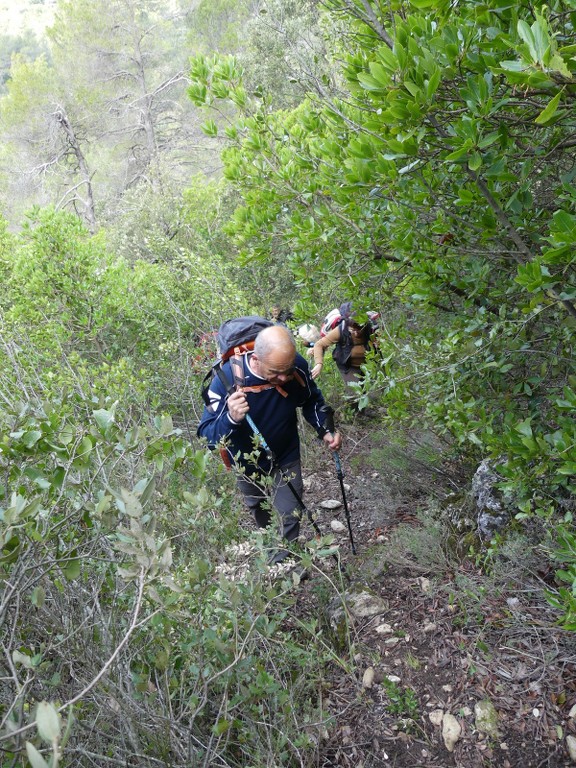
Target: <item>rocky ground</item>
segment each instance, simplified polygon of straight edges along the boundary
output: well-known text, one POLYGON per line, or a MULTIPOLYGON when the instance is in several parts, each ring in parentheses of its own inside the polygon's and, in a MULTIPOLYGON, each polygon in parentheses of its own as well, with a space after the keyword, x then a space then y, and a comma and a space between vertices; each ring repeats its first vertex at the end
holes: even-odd
MULTIPOLYGON (((576 755, 570 756, 571 739, 576 744, 576 645, 573 635, 555 625, 556 615, 543 597, 542 587, 554 584, 554 573, 536 546, 526 547, 526 539, 510 540, 491 568, 485 568, 488 551, 474 546, 473 524, 458 524, 470 511, 465 491, 471 475, 450 465, 440 444, 425 435, 391 438, 358 422, 347 427, 342 457, 357 554, 352 555, 347 530, 337 532, 349 578, 345 595, 354 656, 348 669, 335 663, 326 682, 324 709, 333 718, 318 749, 316 765, 376 768, 381 766, 474 768, 482 766, 517 767, 567 766, 576 764, 576 755)), ((315 470, 306 476, 308 507, 317 510, 319 523, 324 530, 346 521, 342 507, 327 510, 321 504, 342 499, 334 467, 313 452, 304 463, 315 470)), ((326 630, 338 646, 342 606, 327 604, 322 573, 314 573, 299 585, 298 611, 323 614, 326 630)))

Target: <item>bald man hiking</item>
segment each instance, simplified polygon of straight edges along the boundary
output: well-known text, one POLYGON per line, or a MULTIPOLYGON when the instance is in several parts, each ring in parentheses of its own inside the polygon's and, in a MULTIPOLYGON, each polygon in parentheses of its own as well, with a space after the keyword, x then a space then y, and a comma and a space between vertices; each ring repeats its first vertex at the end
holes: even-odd
MULTIPOLYGON (((307 362, 298 352, 290 330, 279 324, 262 329, 255 338, 253 351, 244 353, 225 363, 222 368, 225 378, 237 385, 234 391, 227 389, 221 378, 214 376, 208 392, 208 404, 204 409, 197 431, 198 436, 206 438, 211 449, 224 444, 229 459, 237 471, 237 485, 259 528, 267 528, 272 522, 272 506, 280 516, 282 537, 290 543, 299 537, 303 488, 297 414, 300 407, 304 417, 331 450, 339 450, 342 438, 338 432, 330 433, 324 425, 327 417, 323 395, 312 379, 307 362)), ((270 563, 277 563, 290 556, 290 552, 281 548, 270 556, 270 563)))

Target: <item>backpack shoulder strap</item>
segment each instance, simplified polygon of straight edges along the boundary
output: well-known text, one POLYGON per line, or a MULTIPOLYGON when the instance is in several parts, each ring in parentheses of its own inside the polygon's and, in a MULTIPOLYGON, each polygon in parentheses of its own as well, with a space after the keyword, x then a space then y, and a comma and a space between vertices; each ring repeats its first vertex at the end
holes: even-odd
POLYGON ((215 369, 215 373, 221 382, 225 389, 228 394, 232 392, 234 388, 234 382, 230 381, 224 372, 221 364, 219 363, 215 369))
POLYGON ((340 332, 340 338, 338 342, 339 345, 344 346, 350 341, 350 332, 349 328, 348 323, 344 318, 337 326, 340 332))

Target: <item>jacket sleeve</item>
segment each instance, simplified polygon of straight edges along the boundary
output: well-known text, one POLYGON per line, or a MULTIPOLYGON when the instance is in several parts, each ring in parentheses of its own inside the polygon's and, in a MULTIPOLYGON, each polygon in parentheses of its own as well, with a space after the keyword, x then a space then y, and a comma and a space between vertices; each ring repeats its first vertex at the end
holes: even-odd
POLYGON ((204 407, 203 413, 197 429, 197 436, 205 438, 207 440, 209 448, 214 449, 224 439, 231 435, 232 433, 239 425, 231 419, 227 406, 227 393, 223 384, 217 376, 214 376, 209 388, 208 393, 209 404, 204 407))
POLYGON ((302 413, 305 419, 315 430, 319 438, 322 438, 329 430, 324 426, 327 416, 325 408, 326 404, 322 393, 310 374, 308 364, 303 360, 304 364, 301 368, 305 374, 305 385, 308 390, 308 396, 302 407, 302 413))
POLYGON ((325 352, 330 346, 338 343, 340 339, 340 328, 338 325, 337 327, 328 332, 325 336, 319 339, 314 346, 314 361, 315 365, 322 364, 325 352))

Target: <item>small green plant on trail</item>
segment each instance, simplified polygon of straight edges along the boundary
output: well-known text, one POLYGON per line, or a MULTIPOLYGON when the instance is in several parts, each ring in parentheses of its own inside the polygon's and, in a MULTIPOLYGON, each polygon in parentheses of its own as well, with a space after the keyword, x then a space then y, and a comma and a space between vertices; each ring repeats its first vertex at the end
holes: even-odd
POLYGON ((419 703, 416 695, 413 689, 409 687, 403 687, 393 681, 384 678, 382 683, 389 701, 386 705, 387 711, 391 714, 396 715, 402 718, 408 718, 413 720, 417 720, 419 716, 419 703))
POLYGON ((408 653, 405 658, 405 663, 412 669, 417 670, 421 668, 422 664, 420 660, 417 657, 410 653, 408 653))

